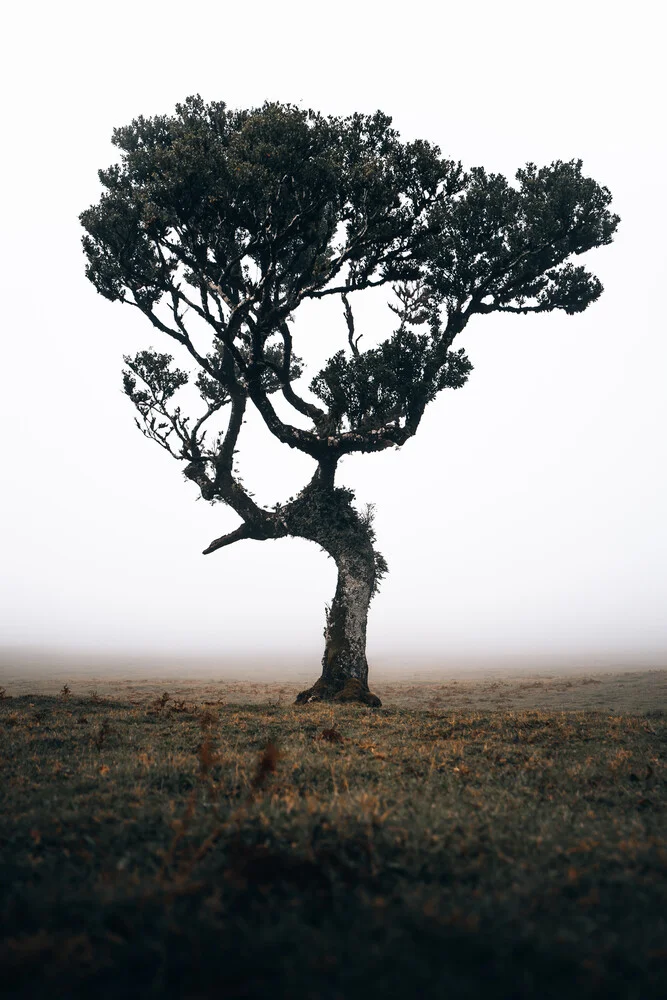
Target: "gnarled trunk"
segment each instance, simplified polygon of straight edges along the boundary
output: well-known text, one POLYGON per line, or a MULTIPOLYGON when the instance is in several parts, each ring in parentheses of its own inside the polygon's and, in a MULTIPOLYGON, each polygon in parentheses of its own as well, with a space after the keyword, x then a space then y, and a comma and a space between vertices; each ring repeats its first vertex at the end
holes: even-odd
POLYGON ((368 684, 368 665, 366 657, 366 629, 369 605, 373 591, 375 572, 372 548, 369 560, 367 554, 353 553, 341 555, 337 560, 338 570, 338 581, 332 604, 327 610, 325 631, 325 648, 322 660, 322 675, 312 687, 300 693, 297 698, 297 704, 316 700, 357 701, 376 707, 381 705, 380 699, 369 691, 368 684))
POLYGON ((324 651, 321 676, 314 685, 297 696, 297 703, 301 704, 316 700, 355 701, 376 707, 381 705, 380 699, 369 691, 368 684, 368 665, 366 657, 366 633, 369 605, 376 587, 377 557, 372 544, 373 533, 349 504, 344 518, 335 525, 327 524, 328 530, 317 537, 309 535, 335 558, 338 571, 337 587, 331 606, 327 608, 324 651))

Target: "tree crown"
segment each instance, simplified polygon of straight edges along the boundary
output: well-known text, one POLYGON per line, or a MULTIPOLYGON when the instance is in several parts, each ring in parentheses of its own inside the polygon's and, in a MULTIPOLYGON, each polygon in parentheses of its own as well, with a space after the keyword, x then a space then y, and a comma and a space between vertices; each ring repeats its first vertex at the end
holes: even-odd
POLYGON ((112 134, 121 162, 99 173, 104 190, 99 203, 81 214, 88 276, 102 296, 139 308, 155 328, 183 346, 199 368, 195 383, 204 404, 200 418, 186 418, 170 400, 189 376, 173 366, 171 355, 146 350, 127 360, 123 387, 138 409, 141 430, 187 464, 186 474, 200 485, 204 497, 230 502, 249 523, 259 512, 232 474, 233 454, 247 401, 254 403, 272 434, 331 469, 343 454, 400 445, 415 433, 426 406, 442 388, 463 386, 472 367, 463 350, 452 350, 452 342, 475 313, 581 312, 602 293, 600 281, 571 259, 587 250, 610 242, 620 220, 609 211, 610 192, 582 174, 581 161, 560 162, 540 168, 531 163, 516 172, 515 183, 478 167, 467 171, 427 141, 403 142, 384 113, 334 118, 279 102, 237 112, 195 96, 187 99, 172 116, 141 117, 112 134), (308 383, 316 402, 297 393, 294 383, 304 372, 292 344, 292 316, 303 301, 335 295, 341 299, 348 341, 308 383), (351 303, 361 290, 385 285, 395 291, 396 327, 378 347, 361 351, 351 303), (280 419, 270 397, 278 392, 312 424, 308 431, 280 419), (185 320, 188 312, 208 326, 211 350, 201 353, 185 320), (207 440, 207 420, 225 406, 231 407, 227 431, 207 440))

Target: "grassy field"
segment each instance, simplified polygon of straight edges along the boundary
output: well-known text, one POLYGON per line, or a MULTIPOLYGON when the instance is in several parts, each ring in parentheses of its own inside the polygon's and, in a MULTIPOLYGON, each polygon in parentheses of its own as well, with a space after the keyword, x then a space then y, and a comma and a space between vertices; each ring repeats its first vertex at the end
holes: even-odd
MULTIPOLYGON (((146 687, 102 692, 13 693, 1 699, 0 958, 4 987, 12 997, 304 998, 338 1000, 360 997, 617 998, 644 1000, 667 995, 667 854, 665 749, 667 718, 662 707, 617 711, 520 707, 520 702, 458 704, 445 685, 391 700, 381 710, 313 705, 297 709, 285 698, 241 703, 219 696, 225 685, 190 688, 183 682, 162 695, 146 687)), ((602 680, 579 678, 582 698, 593 697, 602 680)), ((539 701, 539 687, 525 688, 526 696, 539 701)))

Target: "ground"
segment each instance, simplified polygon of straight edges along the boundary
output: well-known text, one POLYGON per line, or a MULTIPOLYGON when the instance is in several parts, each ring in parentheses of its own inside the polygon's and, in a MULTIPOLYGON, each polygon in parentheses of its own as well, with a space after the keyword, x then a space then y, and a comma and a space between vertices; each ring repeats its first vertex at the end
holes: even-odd
POLYGON ((617 998, 644 1000, 667 993, 667 844, 666 825, 667 670, 607 674, 488 676, 482 679, 373 683, 385 707, 292 705, 301 682, 267 685, 170 678, 8 678, 0 706, 1 804, 0 825, 0 960, 11 997, 310 997, 325 1000, 392 996, 526 998, 617 998))

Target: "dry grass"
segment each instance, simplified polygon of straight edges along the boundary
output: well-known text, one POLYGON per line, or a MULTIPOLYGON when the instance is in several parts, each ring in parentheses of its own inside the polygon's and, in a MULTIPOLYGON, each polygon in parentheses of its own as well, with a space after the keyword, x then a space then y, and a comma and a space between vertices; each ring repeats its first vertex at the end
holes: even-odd
POLYGON ((326 1000, 373 996, 557 998, 561 996, 642 1000, 664 994, 667 932, 665 798, 667 719, 655 702, 649 714, 452 705, 449 696, 428 694, 426 705, 382 708, 233 704, 196 688, 111 698, 101 683, 85 698, 61 685, 60 693, 1 698, 2 808, 0 854, 2 965, 12 997, 311 997, 326 1000))
MULTIPOLYGON (((386 707, 475 709, 484 711, 498 709, 583 710, 616 713, 639 713, 667 707, 667 669, 587 672, 583 671, 503 671, 496 669, 454 674, 423 671, 399 680, 390 672, 374 671, 370 682, 386 707)), ((217 679, 211 671, 209 677, 161 676, 159 672, 139 676, 135 673, 85 674, 80 669, 69 675, 66 687, 79 696, 86 694, 93 699, 106 697, 116 700, 160 702, 166 691, 171 701, 170 708, 194 700, 201 704, 290 705, 298 692, 312 683, 312 674, 286 681, 217 679)), ((14 695, 29 694, 62 695, 64 674, 44 672, 37 674, 6 666, 2 672, 3 682, 14 695)))

